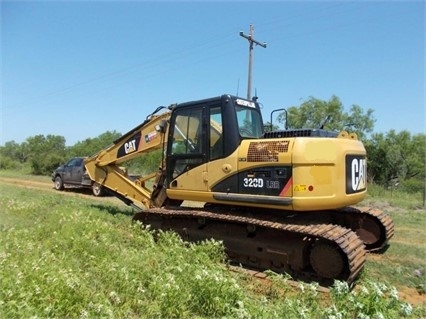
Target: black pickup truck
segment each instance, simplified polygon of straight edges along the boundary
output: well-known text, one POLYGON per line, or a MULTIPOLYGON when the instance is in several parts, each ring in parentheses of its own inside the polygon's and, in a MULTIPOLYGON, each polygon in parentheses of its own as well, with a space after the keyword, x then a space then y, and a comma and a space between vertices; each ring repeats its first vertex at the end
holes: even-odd
POLYGON ((51 176, 56 190, 63 190, 67 186, 80 187, 87 188, 91 188, 93 195, 98 196, 103 196, 104 191, 100 185, 92 181, 87 173, 85 168, 84 161, 85 157, 74 157, 69 160, 66 164, 60 166, 52 172, 51 176))

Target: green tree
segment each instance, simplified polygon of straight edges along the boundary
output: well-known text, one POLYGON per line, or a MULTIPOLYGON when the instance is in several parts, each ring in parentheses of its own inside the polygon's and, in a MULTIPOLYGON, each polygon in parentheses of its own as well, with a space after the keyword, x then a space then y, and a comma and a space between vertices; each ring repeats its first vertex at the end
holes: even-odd
POLYGON ((61 136, 55 135, 37 135, 32 137, 27 138, 26 142, 28 147, 28 156, 31 166, 31 173, 38 175, 43 175, 51 173, 52 170, 58 166, 64 161, 65 157, 66 150, 65 143, 65 138, 61 136))
POLYGON ((267 132, 278 130, 280 129, 280 127, 274 124, 272 124, 272 129, 271 126, 271 122, 269 121, 265 123, 264 124, 264 131, 267 132))
POLYGON ((424 183, 426 166, 426 134, 411 135, 408 131, 403 131, 398 133, 392 130, 385 134, 381 133, 373 134, 370 139, 364 143, 368 154, 368 176, 370 182, 375 182, 379 184, 389 186, 391 181, 398 180, 398 182, 404 184, 404 182, 408 185, 411 190, 415 189, 419 190, 424 183), (418 187, 413 185, 419 185, 418 187))
POLYGON ((146 175, 152 173, 157 172, 161 165, 162 155, 162 151, 163 150, 159 149, 146 154, 144 154, 131 160, 124 163, 124 164, 128 169, 129 173, 133 174, 142 175, 146 175))
MULTIPOLYGON (((299 106, 292 106, 287 109, 288 115, 288 127, 293 128, 321 128, 338 131, 345 130, 356 133, 360 139, 366 138, 367 134, 373 131, 375 120, 372 108, 365 111, 358 105, 352 105, 348 112, 345 112, 343 105, 339 98, 333 95, 328 101, 322 100, 312 97, 305 101, 299 106)), ((278 121, 282 123, 285 121, 285 113, 281 113, 278 117, 278 121)))
POLYGON ((93 138, 88 138, 82 141, 77 142, 77 143, 70 147, 69 147, 67 151, 68 157, 79 156, 90 156, 95 154, 102 150, 113 143, 117 138, 121 137, 121 133, 114 131, 108 131, 101 134, 97 137, 93 138))
POLYGON ((367 160, 367 178, 370 183, 376 183, 384 185, 391 180, 393 174, 392 169, 388 164, 386 158, 387 148, 386 141, 385 137, 383 133, 376 133, 371 136, 372 137, 363 143, 365 147, 368 155, 367 160))
POLYGON ((5 157, 7 157, 13 160, 18 160, 19 156, 19 149, 20 145, 13 140, 11 141, 6 142, 4 146, 0 147, 1 155, 5 157))
POLYGON ((4 146, 0 146, 0 169, 17 169, 22 166, 21 164, 25 163, 28 158, 28 144, 25 142, 18 144, 14 140, 6 142, 4 146))

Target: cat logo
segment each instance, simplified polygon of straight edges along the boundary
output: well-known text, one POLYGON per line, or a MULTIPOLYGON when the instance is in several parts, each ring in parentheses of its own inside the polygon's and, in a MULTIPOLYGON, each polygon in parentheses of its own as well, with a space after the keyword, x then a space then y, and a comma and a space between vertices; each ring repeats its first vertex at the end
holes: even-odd
POLYGON ((351 168, 352 174, 351 178, 352 182, 352 187, 353 191, 357 191, 360 190, 365 189, 366 181, 365 170, 366 172, 366 163, 365 159, 353 159, 351 164, 352 166, 351 168))
POLYGON ((124 144, 121 145, 117 152, 117 158, 119 158, 135 152, 138 150, 140 142, 141 136, 141 132, 137 132, 137 133, 127 139, 124 144))
POLYGON ((125 143, 124 145, 125 153, 128 154, 133 152, 136 151, 136 140, 134 139, 130 141, 125 143))
POLYGON ((367 181, 366 160, 365 156, 361 156, 347 155, 346 160, 346 193, 349 194, 360 192, 366 190, 367 181))

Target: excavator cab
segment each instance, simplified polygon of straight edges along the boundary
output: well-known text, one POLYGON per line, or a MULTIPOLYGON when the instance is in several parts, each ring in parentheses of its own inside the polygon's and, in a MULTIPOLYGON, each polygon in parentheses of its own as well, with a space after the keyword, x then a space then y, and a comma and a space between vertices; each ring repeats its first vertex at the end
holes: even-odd
MULTIPOLYGON (((227 95, 219 97, 197 102, 178 105, 172 112, 169 125, 168 140, 166 155, 167 178, 169 190, 178 192, 178 197, 187 196, 186 192, 198 193, 203 192, 210 192, 214 182, 221 178, 217 172, 223 171, 225 175, 238 168, 238 160, 235 154, 242 140, 260 138, 263 134, 263 126, 262 117, 257 103, 227 95), (225 165, 226 168, 219 168, 218 165, 225 165)), ((204 194, 204 196, 211 198, 209 194, 204 194)))
POLYGON ((167 155, 168 180, 172 181, 181 174, 201 165, 206 167, 208 163, 230 155, 236 150, 242 139, 262 137, 263 131, 262 118, 257 104, 251 101, 235 99, 229 96, 222 97, 205 100, 195 103, 188 103, 180 105, 174 108, 170 119, 170 127, 168 136, 167 155))

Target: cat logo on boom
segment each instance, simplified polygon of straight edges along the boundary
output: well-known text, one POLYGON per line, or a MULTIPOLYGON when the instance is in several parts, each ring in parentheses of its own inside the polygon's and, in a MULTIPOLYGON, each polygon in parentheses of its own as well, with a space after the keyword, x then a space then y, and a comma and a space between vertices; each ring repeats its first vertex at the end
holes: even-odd
POLYGON ((137 131, 137 133, 131 136, 121 145, 117 152, 117 158, 119 158, 135 152, 138 150, 139 145, 141 137, 141 133, 137 131))
POLYGON ((135 139, 131 140, 131 141, 124 144, 125 153, 128 154, 134 152, 136 149, 136 140, 135 139))

